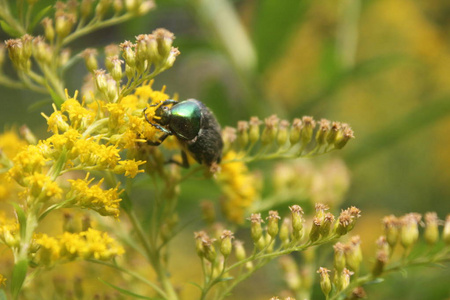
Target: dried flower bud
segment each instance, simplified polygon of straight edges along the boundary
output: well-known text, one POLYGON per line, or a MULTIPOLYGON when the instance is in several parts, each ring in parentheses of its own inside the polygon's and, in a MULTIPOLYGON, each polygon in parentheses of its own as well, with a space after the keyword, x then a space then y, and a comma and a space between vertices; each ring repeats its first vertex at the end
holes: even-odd
POLYGON ((316 125, 316 123, 312 117, 308 116, 304 116, 302 119, 303 127, 301 133, 301 145, 302 147, 306 147, 312 139, 313 131, 316 125))
POLYGON ((349 270, 345 268, 344 269, 339 275, 336 284, 337 290, 340 291, 341 291, 348 287, 350 283, 350 276, 354 274, 354 273, 349 270))
POLYGON ((55 30, 58 36, 61 40, 65 38, 71 32, 72 28, 75 23, 75 16, 72 14, 65 13, 61 13, 56 16, 55 23, 55 30))
POLYGON ((103 70, 99 69, 101 70, 96 70, 94 73, 95 81, 97 88, 101 93, 106 94, 108 91, 108 85, 107 78, 105 72, 105 70, 103 70))
POLYGON ((367 295, 363 287, 356 287, 352 292, 350 298, 350 300, 360 299, 364 299, 367 298, 367 295))
POLYGON ((251 144, 253 144, 257 142, 259 140, 260 136, 260 131, 259 126, 260 126, 262 122, 257 118, 259 117, 251 117, 249 123, 249 139, 251 144))
POLYGON ((300 141, 301 131, 303 127, 303 123, 302 123, 301 119, 297 118, 296 117, 293 121, 290 132, 289 140, 291 145, 294 145, 300 141))
POLYGON ((345 254, 346 264, 348 268, 357 273, 359 272, 360 265, 362 261, 362 253, 360 245, 361 244, 361 240, 359 236, 353 236, 351 239, 350 243, 346 246, 344 250, 345 254))
POLYGON ((337 271, 339 273, 343 271, 346 265, 345 252, 345 245, 342 243, 338 242, 333 246, 334 250, 334 267, 337 271))
POLYGON ((222 138, 224 145, 224 147, 223 147, 225 154, 231 148, 233 144, 236 139, 236 130, 235 128, 226 126, 222 131, 222 138))
POLYGON ((81 18, 86 19, 84 18, 88 18, 91 13, 92 13, 93 3, 94 0, 83 0, 81 1, 80 10, 81 18))
POLYGON ((389 255, 389 254, 382 250, 381 250, 377 252, 376 259, 374 266, 372 270, 372 274, 375 278, 376 277, 380 276, 383 272, 384 268, 388 261, 389 255))
POLYGON ((394 248, 398 240, 399 234, 400 224, 400 220, 393 215, 390 215, 383 218, 383 225, 386 238, 388 243, 392 250, 394 248))
POLYGON ((321 222, 319 218, 314 217, 312 223, 311 229, 310 231, 309 238, 311 242, 314 242, 318 240, 320 236, 320 230, 321 222))
POLYGON ((269 235, 272 239, 274 239, 278 233, 279 229, 278 223, 280 219, 280 217, 277 211, 275 211, 271 210, 270 212, 269 210, 269 216, 267 217, 268 221, 268 226, 267 231, 269 235))
POLYGON ((238 121, 237 126, 237 139, 240 147, 243 148, 247 146, 249 139, 248 128, 249 130, 249 123, 246 121, 238 121))
POLYGON ((265 127, 263 130, 261 137, 261 141, 262 145, 267 145, 273 142, 276 136, 278 129, 279 118, 275 115, 271 115, 271 116, 265 119, 265 127))
POLYGON ((129 41, 125 41, 125 42, 120 44, 120 47, 122 51, 122 56, 128 66, 134 69, 134 68, 136 64, 136 56, 134 50, 133 51, 134 44, 133 44, 129 41))
POLYGON ((424 217, 426 226, 425 228, 424 237, 426 241, 429 245, 435 245, 439 238, 439 232, 438 227, 439 219, 436 213, 434 212, 427 212, 424 217))
POLYGON ((288 128, 290 124, 289 123, 287 120, 281 120, 279 125, 277 137, 277 142, 278 146, 282 146, 287 142, 288 136, 288 128))
POLYGON ((339 235, 343 235, 347 233, 353 229, 356 221, 360 216, 360 210, 357 208, 353 206, 345 210, 342 210, 335 228, 335 233, 339 235))
POLYGON ((335 219, 334 215, 330 213, 325 214, 325 215, 320 228, 320 233, 322 236, 324 238, 328 236, 331 230, 332 225, 335 219))
POLYGON ((341 128, 341 124, 338 122, 332 122, 331 128, 330 129, 326 137, 326 140, 329 145, 335 145, 333 144, 337 141, 336 140, 341 128))
POLYGON ((416 213, 409 213, 401 218, 402 225, 401 230, 400 237, 400 241, 402 245, 405 249, 409 249, 411 246, 417 242, 419 235, 419 231, 418 226, 421 219, 421 215, 416 213))
POLYGON ((53 24, 53 20, 47 17, 40 21, 44 28, 45 37, 48 41, 52 42, 55 36, 55 32, 53 24))
POLYGON ((316 141, 319 146, 325 144, 326 140, 326 138, 330 130, 330 121, 326 119, 321 119, 319 123, 319 128, 316 134, 316 141))
POLYGON ((352 129, 346 124, 342 124, 341 128, 334 144, 335 148, 338 149, 342 149, 347 143, 350 139, 354 138, 354 133, 352 129))
POLYGON ((446 245, 450 245, 450 214, 448 214, 445 221, 443 232, 443 238, 446 245))
POLYGON ((232 232, 228 230, 224 230, 220 238, 221 239, 220 250, 220 251, 225 258, 228 257, 231 252, 232 248, 232 239, 234 239, 233 233, 232 232))
POLYGON ((291 215, 293 234, 294 238, 297 240, 301 239, 303 235, 303 221, 304 223, 303 216, 302 216, 304 213, 302 209, 299 205, 294 205, 290 207, 289 207, 291 211, 291 215))
POLYGON ((175 61, 177 56, 180 55, 180 50, 179 52, 178 48, 172 48, 167 58, 162 66, 163 69, 167 69, 173 66, 173 65, 175 61))
POLYGON ((261 239, 262 235, 262 228, 261 224, 263 221, 260 213, 256 214, 252 214, 250 218, 251 224, 251 236, 255 245, 261 239))
POLYGON ((109 102, 113 102, 118 98, 118 94, 119 92, 117 83, 109 74, 106 76, 107 80, 107 90, 106 94, 108 98, 109 102))
POLYGON ((112 77, 116 82, 120 82, 121 79, 123 75, 122 69, 122 65, 123 61, 121 60, 116 56, 110 56, 112 57, 107 57, 107 61, 111 62, 110 63, 110 67, 109 71, 112 77))
POLYGON ((203 231, 199 231, 201 232, 195 232, 194 235, 195 240, 196 244, 196 249, 197 253, 200 258, 203 258, 205 254, 204 243, 203 245, 203 240, 208 239, 209 239, 208 235, 203 231))
POLYGON ((8 53, 10 58, 14 65, 17 69, 22 70, 24 69, 23 58, 23 44, 21 40, 19 39, 10 39, 6 41, 5 42, 6 48, 8 49, 8 53))
POLYGON ((91 48, 87 48, 81 53, 81 57, 83 57, 85 61, 86 67, 87 68, 89 72, 93 73, 94 71, 98 69, 97 54, 98 54, 96 49, 91 48))
POLYGON ((326 269, 328 268, 320 267, 318 271, 316 272, 320 274, 320 285, 321 289, 324 294, 327 299, 328 297, 328 296, 331 291, 332 286, 329 274, 330 270, 326 269))
POLYGON ((159 54, 163 59, 168 57, 171 52, 172 48, 172 44, 174 39, 175 38, 173 33, 163 28, 160 28, 155 30, 151 33, 155 36, 158 46, 158 52, 159 54))

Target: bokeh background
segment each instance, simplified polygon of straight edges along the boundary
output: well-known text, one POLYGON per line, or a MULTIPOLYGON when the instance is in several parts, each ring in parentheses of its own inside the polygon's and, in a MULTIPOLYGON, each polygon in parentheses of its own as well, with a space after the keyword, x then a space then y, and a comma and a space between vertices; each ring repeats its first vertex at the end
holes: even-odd
MULTIPOLYGON (((350 123, 357 137, 334 155, 344 160, 351 173, 351 186, 341 207, 356 205, 364 212, 357 229, 369 251, 381 227, 380 219, 384 215, 436 211, 442 220, 450 210, 450 3, 446 0, 341 0, 337 1, 279 0, 195 0, 189 1, 165 0, 156 2, 159 7, 143 18, 92 34, 70 47, 76 53, 87 47, 101 47, 133 38, 163 26, 176 34, 175 44, 181 52, 173 68, 157 77, 154 87, 166 85, 168 94, 179 94, 180 99, 195 98, 202 100, 214 111, 222 126, 235 126, 238 120, 246 120, 255 115, 264 118, 274 113, 288 120, 305 115, 350 123)), ((449 296, 448 287, 449 270, 434 269, 408 271, 407 278, 395 274, 387 282, 367 289, 371 299, 444 299, 449 296)), ((32 105, 43 99, 41 95, 0 87, 0 127, 6 129, 26 124, 41 138, 47 137, 45 119, 40 116, 41 111, 50 113, 51 107, 32 105)), ((80 88, 86 70, 81 60, 66 77, 69 94, 80 88)), ((195 182, 184 195, 190 199, 179 211, 189 211, 194 200, 208 197, 208 188, 199 193, 195 182)), ((244 299, 265 299, 260 286, 249 283, 237 292, 244 299)), ((256 274, 263 278, 269 276, 266 270, 256 274)), ((45 6, 55 1, 40 1, 39 5, 45 6)), ((311 159, 312 163, 320 163, 324 158, 311 159)), ((273 284, 282 284, 280 279, 274 279, 273 284)))

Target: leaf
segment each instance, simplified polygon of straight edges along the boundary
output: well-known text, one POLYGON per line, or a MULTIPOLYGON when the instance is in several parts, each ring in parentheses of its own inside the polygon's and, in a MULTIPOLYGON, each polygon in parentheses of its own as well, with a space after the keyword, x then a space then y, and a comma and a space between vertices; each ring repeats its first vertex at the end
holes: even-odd
POLYGON ((194 282, 187 282, 187 283, 192 285, 198 288, 202 291, 203 289, 200 285, 194 282))
POLYGON ((7 297, 5 291, 2 289, 0 289, 0 300, 7 300, 7 297))
POLYGON ((11 202, 11 204, 15 209, 17 216, 18 221, 20 226, 20 235, 21 239, 25 239, 26 231, 26 216, 24 211, 22 207, 18 204, 14 202, 11 202))
POLYGON ((111 287, 124 294, 135 298, 153 300, 159 300, 163 298, 153 298, 144 296, 137 294, 125 289, 119 287, 105 281, 100 278, 97 278, 98 280, 107 285, 111 287))
POLYGON ((14 37, 19 37, 21 36, 20 32, 19 32, 4 21, 2 20, 0 20, 0 25, 3 31, 9 35, 9 36, 14 37))
POLYGON ((14 299, 17 299, 23 284, 25 280, 28 266, 28 260, 24 259, 23 260, 19 260, 15 265, 12 273, 11 284, 11 291, 14 299))
POLYGON ((35 15, 32 21, 28 27, 27 31, 30 32, 32 32, 34 27, 36 26, 39 21, 44 18, 44 17, 52 8, 52 6, 50 5, 44 8, 39 12, 35 15))
POLYGON ((222 278, 216 281, 218 282, 222 282, 229 281, 234 279, 234 277, 226 277, 222 278))
POLYGON ((382 278, 377 278, 373 280, 366 283, 365 284, 365 285, 376 284, 383 282, 384 282, 384 279, 382 278))

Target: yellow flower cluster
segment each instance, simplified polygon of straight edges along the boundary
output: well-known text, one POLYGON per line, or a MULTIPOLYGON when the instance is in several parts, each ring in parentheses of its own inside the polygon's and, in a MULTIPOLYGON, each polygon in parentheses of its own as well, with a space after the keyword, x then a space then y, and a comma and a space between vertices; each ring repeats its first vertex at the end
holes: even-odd
POLYGON ((68 199, 74 199, 74 205, 78 207, 88 208, 98 212, 101 216, 113 216, 117 218, 119 215, 119 203, 121 200, 119 197, 118 187, 112 188, 108 190, 103 190, 101 187, 103 180, 101 180, 95 185, 89 187, 90 183, 95 179, 89 179, 89 173, 84 180, 79 179, 75 180, 68 180, 71 184, 71 189, 67 196, 68 199))
MULTIPOLYGON (((224 214, 231 221, 237 223, 242 223, 245 218, 246 209, 250 207, 259 195, 257 188, 258 185, 257 180, 254 175, 250 173, 246 165, 241 160, 236 162, 231 162, 221 165, 221 170, 217 175, 216 179, 219 183, 225 196, 221 203, 224 214)), ((230 161, 237 158, 237 153, 233 151, 228 151, 222 160, 230 161)))
POLYGON ((19 225, 15 219, 9 218, 6 217, 4 211, 0 211, 0 242, 10 247, 14 247, 18 245, 20 241, 19 230, 19 225))
POLYGON ((45 234, 36 235, 33 242, 37 250, 34 256, 36 263, 49 266, 57 263, 61 263, 78 259, 84 259, 109 260, 124 253, 124 249, 115 242, 116 241, 107 235, 109 234, 90 228, 88 230, 77 233, 64 232, 62 235, 55 237, 51 237, 45 234))

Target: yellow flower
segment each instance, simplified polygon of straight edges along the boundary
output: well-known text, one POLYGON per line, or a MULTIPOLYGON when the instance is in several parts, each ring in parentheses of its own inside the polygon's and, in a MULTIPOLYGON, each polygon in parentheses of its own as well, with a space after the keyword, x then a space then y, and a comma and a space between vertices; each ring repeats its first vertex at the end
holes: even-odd
POLYGON ((76 100, 77 93, 75 93, 74 98, 69 98, 62 104, 61 108, 61 112, 66 112, 68 113, 72 128, 78 129, 81 128, 87 128, 91 124, 92 124, 95 119, 96 112, 89 110, 82 106, 78 100, 76 100))
POLYGON ((88 180, 89 172, 84 180, 79 179, 75 180, 68 180, 71 184, 71 189, 67 196, 68 199, 74 198, 74 205, 83 208, 87 208, 96 211, 103 216, 113 216, 117 218, 119 215, 119 203, 120 201, 118 187, 112 188, 108 190, 103 190, 101 187, 103 180, 102 178, 96 185, 89 186, 94 179, 88 180))
POLYGON ((137 161, 133 160, 128 160, 120 161, 119 164, 114 170, 115 173, 126 173, 123 175, 133 178, 140 172, 144 172, 144 170, 139 170, 139 165, 145 164, 145 161, 137 161))
POLYGON ((93 258, 99 260, 109 260, 124 253, 124 249, 113 239, 106 233, 90 228, 88 230, 77 233, 64 232, 63 234, 56 237, 50 237, 45 234, 36 235, 34 243, 41 247, 39 247, 36 255, 37 262, 44 265, 53 265, 56 263, 62 263, 75 260, 76 259, 89 259, 93 258))
MULTIPOLYGON (((229 163, 225 163, 221 165, 221 170, 217 177, 217 181, 221 187, 225 197, 222 202, 222 209, 228 219, 233 222, 242 223, 245 217, 246 209, 249 208, 258 196, 257 185, 256 179, 249 171, 246 165, 242 162, 233 162, 229 163)), ((223 161, 235 159, 237 155, 234 151, 230 151, 223 157, 223 161)))
POLYGON ((57 183, 53 181, 50 177, 41 173, 35 173, 31 175, 24 178, 24 183, 28 186, 27 191, 32 196, 37 199, 41 201, 46 201, 52 197, 60 198, 62 194, 62 190, 57 183))
POLYGON ((14 247, 19 245, 20 240, 19 231, 19 224, 15 219, 9 218, 6 217, 4 211, 0 211, 0 241, 10 247, 14 247))
MULTIPOLYGON (((2 154, 6 155, 9 159, 12 159, 19 151, 21 149, 27 145, 27 144, 24 140, 20 139, 20 138, 14 130, 9 130, 0 135, 0 149, 2 153, 2 154)), ((0 163, 0 167, 2 167, 3 166, 1 160, 0 163)))

